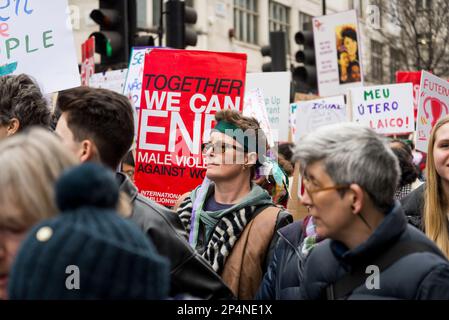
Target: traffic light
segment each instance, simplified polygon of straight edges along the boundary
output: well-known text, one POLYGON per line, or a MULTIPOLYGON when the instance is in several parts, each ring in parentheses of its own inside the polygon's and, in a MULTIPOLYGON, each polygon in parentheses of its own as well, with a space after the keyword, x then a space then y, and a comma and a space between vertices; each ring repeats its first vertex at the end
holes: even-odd
POLYGON ((130 5, 128 0, 100 0, 99 5, 99 9, 95 9, 90 13, 90 17, 100 26, 100 31, 92 33, 90 36, 95 37, 95 52, 101 54, 101 65, 111 65, 126 62, 129 60, 130 43, 129 23, 128 19, 129 5, 130 5))
POLYGON ((261 47, 261 52, 262 56, 271 56, 271 62, 266 63, 262 65, 262 72, 286 71, 286 36, 285 32, 281 31, 275 31, 270 33, 269 37, 270 45, 261 47))
POLYGON ((195 46, 197 43, 197 34, 194 25, 197 21, 197 14, 196 10, 185 5, 185 3, 178 0, 168 0, 165 5, 166 21, 166 46, 173 48, 183 49, 189 46, 195 46))
POLYGON ((316 93, 318 92, 317 79, 317 73, 315 57, 315 51, 312 22, 303 24, 303 30, 296 33, 295 36, 295 41, 298 45, 302 45, 303 49, 296 52, 295 56, 295 60, 303 65, 293 68, 293 80, 295 81, 297 90, 301 92, 311 92, 316 93))

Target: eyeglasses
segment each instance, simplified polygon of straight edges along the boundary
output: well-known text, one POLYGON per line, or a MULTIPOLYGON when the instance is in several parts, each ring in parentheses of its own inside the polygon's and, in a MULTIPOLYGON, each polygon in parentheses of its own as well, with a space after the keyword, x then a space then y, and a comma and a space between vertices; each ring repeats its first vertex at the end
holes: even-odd
POLYGON ((202 146, 202 153, 205 154, 212 148, 212 152, 215 154, 223 154, 228 150, 238 150, 243 151, 243 149, 242 148, 235 145, 229 144, 224 142, 220 142, 212 143, 208 142, 210 143, 203 143, 202 146))
POLYGON ((350 185, 337 185, 326 187, 319 187, 308 179, 307 178, 303 178, 303 182, 304 188, 307 192, 311 200, 313 201, 313 196, 311 195, 324 191, 335 190, 339 190, 348 189, 350 185))

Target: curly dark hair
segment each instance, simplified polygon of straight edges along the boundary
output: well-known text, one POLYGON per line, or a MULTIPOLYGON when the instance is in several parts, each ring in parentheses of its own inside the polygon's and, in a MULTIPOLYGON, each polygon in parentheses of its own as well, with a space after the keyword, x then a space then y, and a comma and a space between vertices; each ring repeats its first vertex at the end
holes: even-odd
POLYGON ((56 113, 63 113, 67 114, 67 125, 72 132, 75 140, 79 142, 89 138, 96 144, 102 162, 111 168, 115 169, 128 151, 132 144, 134 136, 134 124, 132 107, 129 101, 125 96, 109 90, 84 87, 79 87, 61 92, 58 97, 56 113))
POLYGON ((288 161, 294 166, 294 162, 292 160, 293 155, 293 151, 295 147, 295 144, 293 143, 289 143, 285 142, 287 143, 280 143, 278 146, 278 153, 282 155, 284 158, 284 159, 288 161))
POLYGON ((412 151, 409 145, 404 142, 400 140, 394 140, 390 141, 390 145, 392 150, 398 159, 401 171, 401 176, 399 184, 399 188, 412 183, 418 178, 418 171, 416 167, 413 162, 413 158, 412 151))
POLYGON ((48 129, 50 125, 51 113, 47 101, 44 97, 38 85, 27 75, 21 74, 19 75, 11 75, 0 77, 0 124, 5 125, 15 118, 19 121, 19 127, 18 132, 32 126, 40 126, 48 129))

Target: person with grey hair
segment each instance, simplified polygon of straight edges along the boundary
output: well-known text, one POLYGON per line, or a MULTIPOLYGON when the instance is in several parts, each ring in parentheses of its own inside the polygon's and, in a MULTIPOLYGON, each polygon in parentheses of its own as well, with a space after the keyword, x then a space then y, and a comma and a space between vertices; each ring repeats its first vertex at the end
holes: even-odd
MULTIPOLYGON (((325 239, 314 246, 306 258, 300 256, 301 250, 291 245, 288 250, 296 252, 296 257, 280 252, 274 252, 278 258, 275 275, 286 278, 292 278, 292 272, 302 273, 300 283, 296 282, 296 289, 287 298, 296 299, 449 299, 449 263, 433 242, 417 229, 408 225, 400 204, 394 198, 400 174, 398 160, 390 149, 387 141, 370 129, 351 123, 343 123, 319 128, 302 139, 295 151, 294 160, 299 162, 302 174, 305 191, 301 200, 308 209, 315 225, 316 239, 325 239), (302 266, 302 270, 291 268, 291 265, 302 266)), ((285 288, 289 287, 288 283, 282 283, 285 288)))
POLYGON ((32 126, 38 126, 50 129, 51 112, 45 99, 38 85, 28 76, 24 74, 18 75, 11 75, 0 77, 0 139, 10 136, 32 126))

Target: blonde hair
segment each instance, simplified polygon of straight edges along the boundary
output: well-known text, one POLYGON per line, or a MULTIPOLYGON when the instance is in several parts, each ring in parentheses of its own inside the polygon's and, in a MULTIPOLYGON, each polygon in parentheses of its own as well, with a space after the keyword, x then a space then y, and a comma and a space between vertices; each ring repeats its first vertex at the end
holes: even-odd
POLYGON ((449 257, 449 241, 448 220, 446 212, 448 201, 445 197, 442 189, 441 178, 436 171, 433 154, 437 131, 445 124, 449 123, 449 116, 446 116, 437 122, 432 131, 429 139, 426 169, 426 183, 424 209, 424 226, 426 235, 432 240, 447 257, 449 257))
POLYGON ((58 212, 54 198, 54 183, 64 170, 77 164, 77 159, 69 150, 65 148, 56 136, 50 132, 43 129, 35 128, 0 141, 0 167, 2 172, 0 176, 0 205, 2 209, 0 213, 0 226, 11 228, 12 230, 23 231, 28 229, 36 223, 42 220, 53 216, 58 212))

